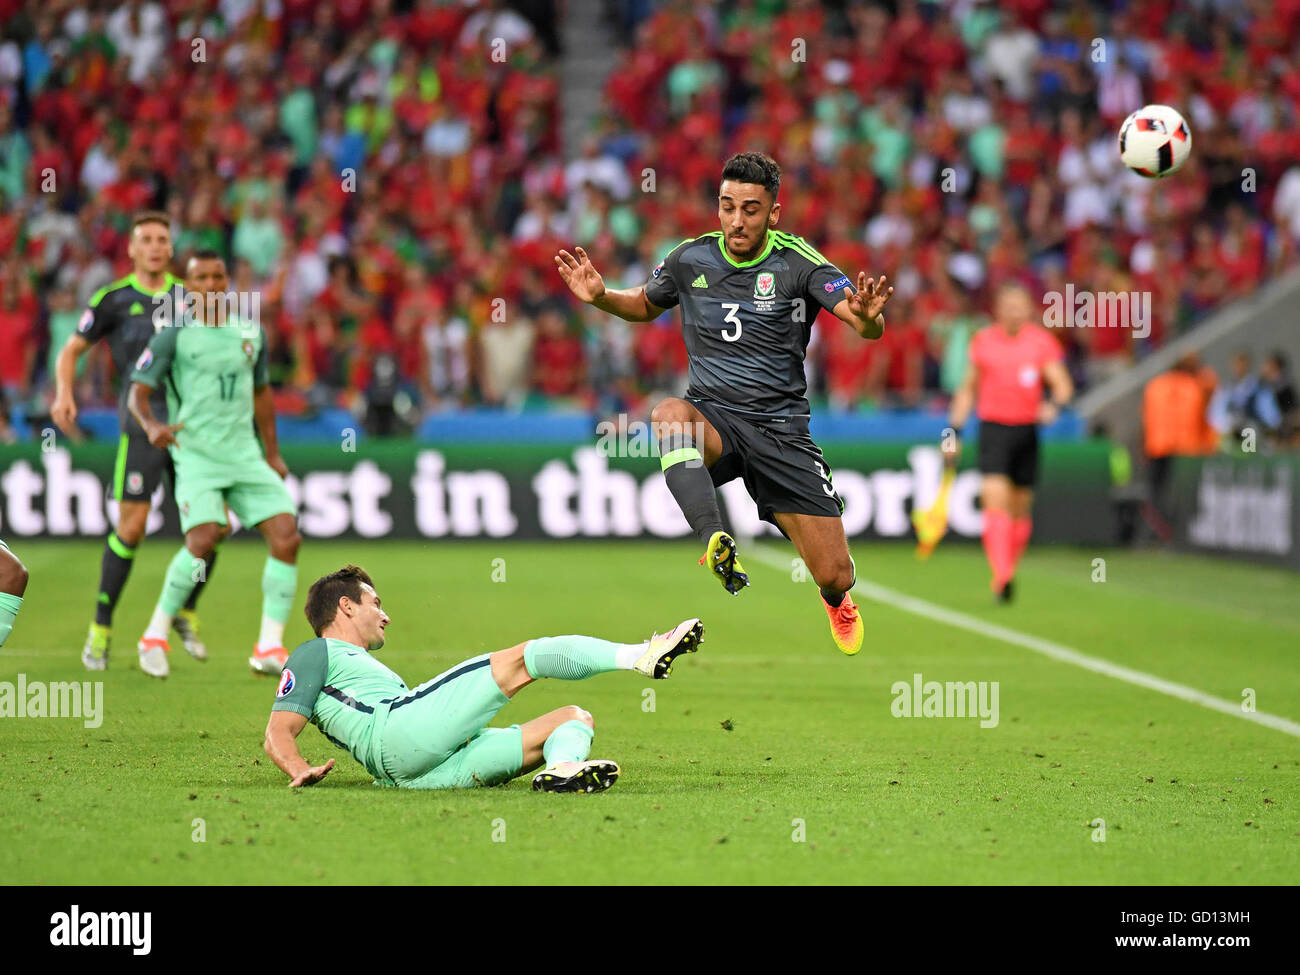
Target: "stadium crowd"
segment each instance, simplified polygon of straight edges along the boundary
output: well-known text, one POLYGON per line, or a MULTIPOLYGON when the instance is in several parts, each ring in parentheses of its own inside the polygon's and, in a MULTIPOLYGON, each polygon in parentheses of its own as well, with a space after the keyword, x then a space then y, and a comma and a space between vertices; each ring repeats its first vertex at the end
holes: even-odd
MULTIPOLYGON (((61 0, 0 0, 0 389, 38 410, 52 390, 53 360, 95 290, 127 272, 124 237, 133 211, 155 207, 171 215, 177 258, 200 246, 230 254, 235 289, 260 292, 280 411, 381 403, 398 417, 474 404, 637 410, 662 391, 680 388, 686 360, 675 312, 636 330, 569 299, 550 261, 557 248, 582 242, 611 286, 640 284, 671 245, 716 227, 713 212, 721 161, 740 148, 764 148, 784 166, 782 223, 848 272, 888 273, 896 287, 884 340, 866 344, 823 314, 808 359, 813 392, 840 409, 938 405, 962 378, 969 336, 986 318, 988 296, 1000 282, 1019 277, 1037 291, 1150 291, 1152 320, 1059 331, 1078 386, 1099 382, 1298 259, 1300 216, 1300 0, 1138 0, 1103 5, 1043 0, 872 3, 764 0, 607 3, 607 22, 622 44, 603 90, 607 112, 572 159, 562 154, 558 48, 552 4, 472 0, 191 0, 72 3, 61 0), (1179 105, 1195 134, 1191 161, 1174 179, 1148 183, 1121 167, 1114 140, 1120 120, 1147 101, 1179 105)), ((101 348, 81 376, 82 404, 113 402, 111 367, 101 348)))

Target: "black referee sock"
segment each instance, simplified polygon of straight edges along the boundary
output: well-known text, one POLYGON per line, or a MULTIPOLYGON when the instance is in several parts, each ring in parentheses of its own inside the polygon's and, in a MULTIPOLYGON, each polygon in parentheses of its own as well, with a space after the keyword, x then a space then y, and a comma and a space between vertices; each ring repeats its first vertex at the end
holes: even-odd
POLYGON ((217 554, 215 548, 205 559, 204 574, 192 591, 183 608, 192 611, 196 609, 198 599, 211 577, 216 559, 217 554))
POLYGON ((674 433, 664 437, 660 442, 661 465, 668 487, 693 531, 701 541, 707 544, 714 533, 723 530, 723 526, 715 488, 693 437, 688 434, 674 433))
POLYGON ((106 540, 101 563, 101 574, 97 598, 94 621, 97 625, 110 626, 115 607, 131 571, 135 549, 126 545, 114 533, 110 533, 106 540))

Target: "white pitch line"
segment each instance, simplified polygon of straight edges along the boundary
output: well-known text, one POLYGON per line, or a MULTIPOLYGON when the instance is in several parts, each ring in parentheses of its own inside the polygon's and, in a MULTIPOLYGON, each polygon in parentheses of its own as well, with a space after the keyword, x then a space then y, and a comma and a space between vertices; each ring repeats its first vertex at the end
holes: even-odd
MULTIPOLYGON (((1241 710, 1240 703, 1217 697, 1188 686, 1170 681, 1089 655, 1058 643, 1020 632, 917 598, 860 578, 852 589, 869 599, 894 608, 1028 649, 1047 657, 1249 721, 1300 738, 1300 724, 1287 718, 1263 712, 1246 712, 1241 710)), ((788 562, 767 549, 756 546, 753 550, 760 560, 776 568, 788 568, 788 562)))

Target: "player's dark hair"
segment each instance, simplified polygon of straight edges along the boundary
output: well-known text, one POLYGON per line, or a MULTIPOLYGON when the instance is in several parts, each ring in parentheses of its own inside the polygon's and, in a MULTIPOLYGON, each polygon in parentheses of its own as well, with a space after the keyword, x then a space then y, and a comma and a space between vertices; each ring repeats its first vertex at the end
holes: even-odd
POLYGON ((161 224, 170 231, 171 222, 169 216, 164 212, 155 210, 138 212, 133 216, 130 228, 131 233, 138 227, 146 224, 153 223, 161 224))
POLYGON ((781 169, 774 159, 760 152, 745 152, 735 154, 726 161, 722 174, 722 180, 761 185, 776 199, 781 179, 781 169))
POLYGON ((189 261, 198 260, 220 260, 224 261, 224 256, 214 249, 208 248, 201 248, 193 251, 188 258, 189 261))
POLYGON ((315 581, 309 589, 304 610, 306 617, 316 636, 320 636, 323 630, 332 623, 337 613, 339 599, 345 596, 357 603, 361 602, 363 584, 374 588, 373 581, 366 571, 357 565, 349 564, 315 581))

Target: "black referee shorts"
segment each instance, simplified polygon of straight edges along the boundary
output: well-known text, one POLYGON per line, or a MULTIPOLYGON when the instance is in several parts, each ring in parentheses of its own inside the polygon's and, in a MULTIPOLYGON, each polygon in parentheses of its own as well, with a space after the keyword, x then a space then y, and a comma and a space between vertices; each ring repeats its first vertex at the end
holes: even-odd
POLYGON ((778 526, 774 516, 778 512, 840 517, 844 506, 831 481, 831 471, 819 448, 810 436, 808 417, 793 417, 777 420, 750 418, 721 407, 709 400, 688 399, 718 432, 722 441, 723 453, 710 470, 713 485, 719 486, 739 476, 756 503, 760 518, 778 526))
POLYGON ((981 420, 979 431, 978 465, 981 473, 1007 476, 1016 487, 1032 487, 1037 481, 1039 444, 1037 424, 1010 425, 981 420))

